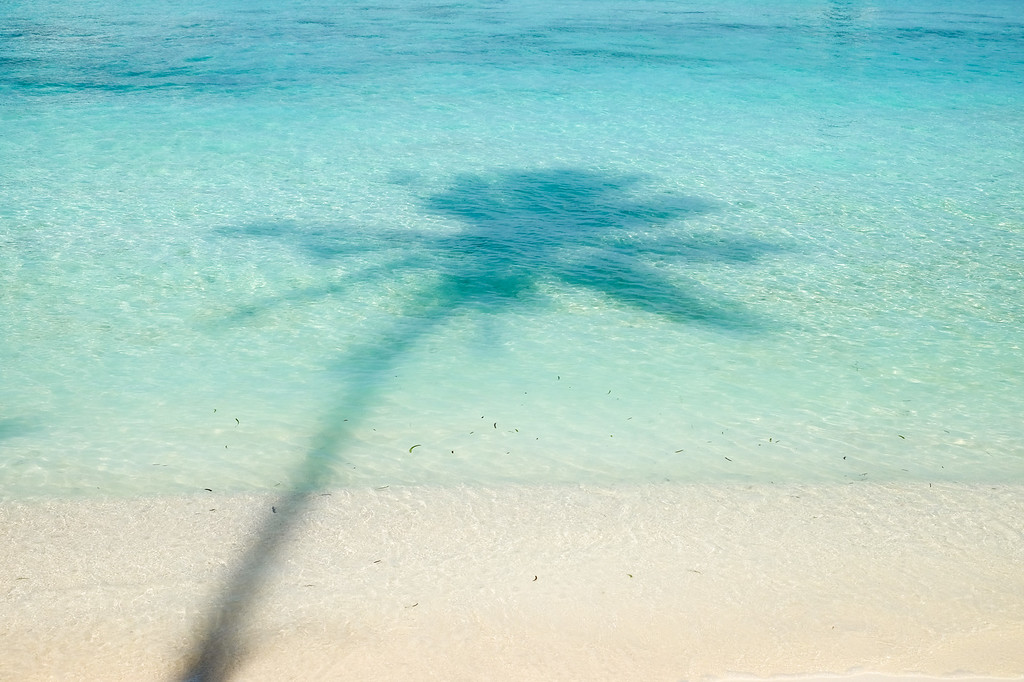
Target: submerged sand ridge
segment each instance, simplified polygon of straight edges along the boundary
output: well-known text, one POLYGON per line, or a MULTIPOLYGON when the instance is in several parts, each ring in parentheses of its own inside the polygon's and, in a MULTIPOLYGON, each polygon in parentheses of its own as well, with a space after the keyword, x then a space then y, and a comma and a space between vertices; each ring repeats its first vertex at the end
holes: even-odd
MULTIPOLYGON (((1024 651, 1024 487, 867 483, 842 486, 724 486, 671 484, 623 487, 392 488, 313 493, 267 565, 230 645, 231 679, 517 680, 672 679, 836 673, 860 670, 890 674, 1023 676, 1024 651)), ((270 495, 203 495, 128 500, 7 502, 0 506, 0 556, 4 556, 0 679, 180 679, 197 653, 212 615, 224 608, 240 557, 257 541, 269 515, 289 513, 270 495)))

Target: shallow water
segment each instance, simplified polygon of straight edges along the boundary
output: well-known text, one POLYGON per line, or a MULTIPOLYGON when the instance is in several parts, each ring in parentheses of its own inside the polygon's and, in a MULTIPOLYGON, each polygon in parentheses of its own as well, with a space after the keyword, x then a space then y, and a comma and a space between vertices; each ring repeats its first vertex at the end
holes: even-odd
POLYGON ((436 483, 798 482, 882 480, 1021 481, 1024 477, 1024 221, 1019 179, 1024 162, 1024 9, 1018 3, 900 2, 679 3, 612 0, 568 3, 223 4, 14 3, 5 8, 0 51, 0 488, 5 496, 135 495, 182 491, 436 483))

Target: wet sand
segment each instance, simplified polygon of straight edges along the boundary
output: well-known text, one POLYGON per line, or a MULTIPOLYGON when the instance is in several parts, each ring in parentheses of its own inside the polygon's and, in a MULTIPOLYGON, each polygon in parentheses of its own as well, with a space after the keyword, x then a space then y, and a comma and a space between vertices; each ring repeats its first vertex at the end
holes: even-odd
POLYGON ((314 493, 301 504, 265 495, 197 495, 127 500, 19 501, 0 503, 3 596, 0 600, 0 680, 181 680, 204 648, 219 648, 232 680, 665 680, 781 676, 861 674, 1022 678, 1024 662, 1024 485, 856 484, 851 485, 779 486, 652 485, 623 487, 389 488, 314 493), (237 566, 253 547, 258 580, 246 583, 237 566))

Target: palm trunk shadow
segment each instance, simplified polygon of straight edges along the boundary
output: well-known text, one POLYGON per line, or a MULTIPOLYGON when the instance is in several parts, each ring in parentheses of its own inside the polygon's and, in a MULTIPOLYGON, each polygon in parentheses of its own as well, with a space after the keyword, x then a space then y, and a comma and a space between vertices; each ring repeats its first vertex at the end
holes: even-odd
POLYGON ((325 417, 323 425, 296 471, 290 492, 278 499, 228 580, 219 604, 215 606, 187 660, 189 665, 182 678, 186 682, 218 682, 230 679, 246 656, 244 637, 245 626, 273 567, 280 562, 282 550, 288 539, 296 534, 302 518, 311 503, 331 481, 353 426, 359 422, 374 403, 383 379, 416 343, 452 317, 460 306, 459 302, 434 305, 431 315, 419 317, 420 323, 413 328, 394 329, 348 354, 343 363, 372 368, 348 386, 325 417))

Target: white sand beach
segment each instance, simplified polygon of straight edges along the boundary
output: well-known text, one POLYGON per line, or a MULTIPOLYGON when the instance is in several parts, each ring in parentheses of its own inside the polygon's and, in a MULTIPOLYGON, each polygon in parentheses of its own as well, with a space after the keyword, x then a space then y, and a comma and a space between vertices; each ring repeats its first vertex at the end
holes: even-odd
POLYGON ((0 606, 0 680, 181 680, 209 638, 211 618, 233 612, 224 599, 240 600, 226 659, 232 680, 664 680, 845 675, 862 682, 905 676, 1022 678, 1024 663, 1024 486, 865 483, 852 485, 786 486, 653 485, 624 487, 390 488, 315 493, 291 514, 274 496, 203 494, 122 501, 19 501, 0 504, 0 555, 3 567, 0 606), (253 590, 238 590, 238 564, 253 545, 260 579, 253 590), (267 533, 284 534, 277 553, 267 533), (268 532, 267 519, 289 521, 268 532))

